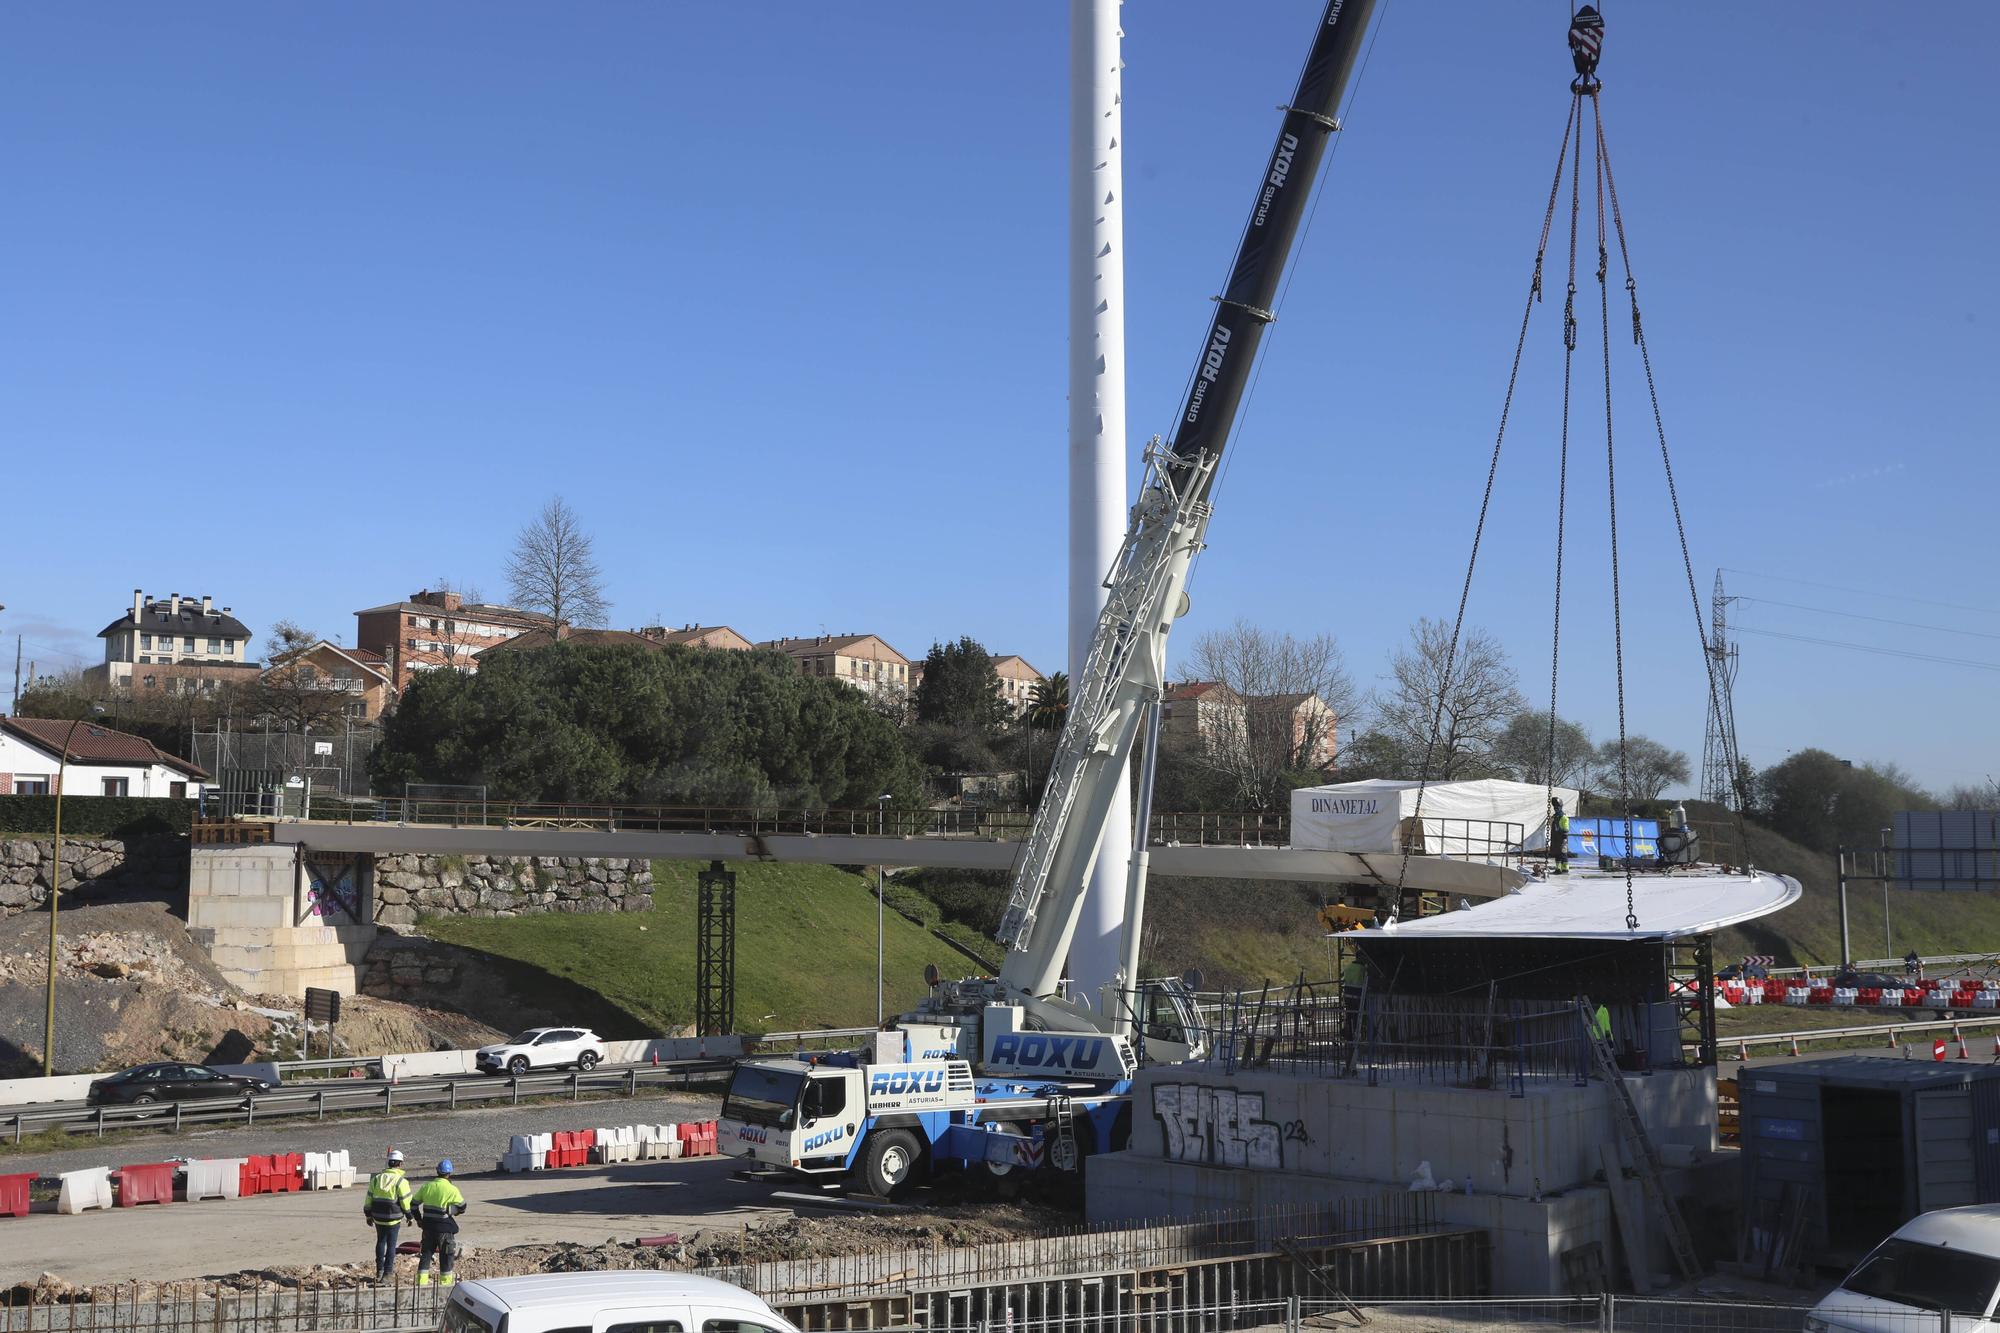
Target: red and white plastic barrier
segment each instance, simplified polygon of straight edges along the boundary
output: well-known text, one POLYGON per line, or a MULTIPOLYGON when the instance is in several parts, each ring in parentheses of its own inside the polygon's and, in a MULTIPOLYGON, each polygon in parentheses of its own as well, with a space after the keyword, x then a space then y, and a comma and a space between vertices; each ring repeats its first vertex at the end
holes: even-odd
POLYGON ((1948 982, 1931 978, 1901 987, 1835 987, 1824 981, 1797 977, 1777 980, 1724 981, 1718 985, 1718 997, 1731 1006, 1769 1004, 1872 1008, 1897 1008, 1916 1007, 2000 1010, 2000 980, 1959 979, 1948 982))
POLYGON ((0 1175, 0 1216, 22 1217, 28 1214, 30 1207, 30 1189, 35 1178, 34 1173, 0 1175))

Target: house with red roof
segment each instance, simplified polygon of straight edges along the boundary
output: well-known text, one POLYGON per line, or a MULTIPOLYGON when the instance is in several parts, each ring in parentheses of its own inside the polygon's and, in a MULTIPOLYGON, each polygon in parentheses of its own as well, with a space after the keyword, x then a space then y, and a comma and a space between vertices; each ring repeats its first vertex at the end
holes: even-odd
POLYGON ((57 719, 0 717, 0 792, 18 795, 53 795, 59 788, 69 795, 198 798, 209 776, 201 767, 161 750, 149 740, 87 720, 78 723, 57 719))

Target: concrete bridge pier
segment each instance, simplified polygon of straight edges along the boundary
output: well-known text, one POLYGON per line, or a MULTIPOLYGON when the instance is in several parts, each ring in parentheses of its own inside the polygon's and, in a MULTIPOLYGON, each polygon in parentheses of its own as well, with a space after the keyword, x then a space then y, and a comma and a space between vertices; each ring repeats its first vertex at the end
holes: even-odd
POLYGON ((376 935, 373 910, 373 854, 362 852, 317 853, 299 845, 193 847, 190 856, 188 927, 231 983, 253 992, 301 996, 308 986, 352 994, 357 990, 364 959, 376 935))

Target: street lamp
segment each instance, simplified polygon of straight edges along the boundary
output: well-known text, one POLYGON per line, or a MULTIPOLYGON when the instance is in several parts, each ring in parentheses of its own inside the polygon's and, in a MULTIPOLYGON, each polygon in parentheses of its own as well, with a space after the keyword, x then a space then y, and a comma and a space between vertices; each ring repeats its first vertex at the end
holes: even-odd
MULTIPOLYGON (((59 896, 61 884, 63 779, 68 753, 76 729, 85 719, 79 718, 71 722, 60 751, 55 787, 53 863, 50 885, 49 902, 50 925, 47 970, 43 1069, 45 1077, 53 1077, 53 1048, 55 1037, 55 1017, 59 896)), ((101 711, 101 706, 93 705, 94 711, 101 711)))
MULTIPOLYGON (((885 865, 878 861, 877 870, 877 966, 876 989, 877 1010, 876 1019, 878 1029, 884 1021, 884 927, 885 865)), ((892 794, 885 793, 878 797, 878 837, 886 836, 886 805, 892 794)))

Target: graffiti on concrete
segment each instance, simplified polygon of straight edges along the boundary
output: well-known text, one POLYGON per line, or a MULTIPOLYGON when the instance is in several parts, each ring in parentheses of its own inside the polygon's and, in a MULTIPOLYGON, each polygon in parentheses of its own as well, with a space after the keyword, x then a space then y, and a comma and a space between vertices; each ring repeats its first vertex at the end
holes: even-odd
POLYGON ((1166 1157, 1170 1160, 1218 1166, 1264 1170, 1282 1170, 1282 1142, 1280 1125, 1264 1119, 1264 1094, 1186 1084, 1161 1084, 1153 1086, 1153 1112, 1163 1126, 1166 1157))

